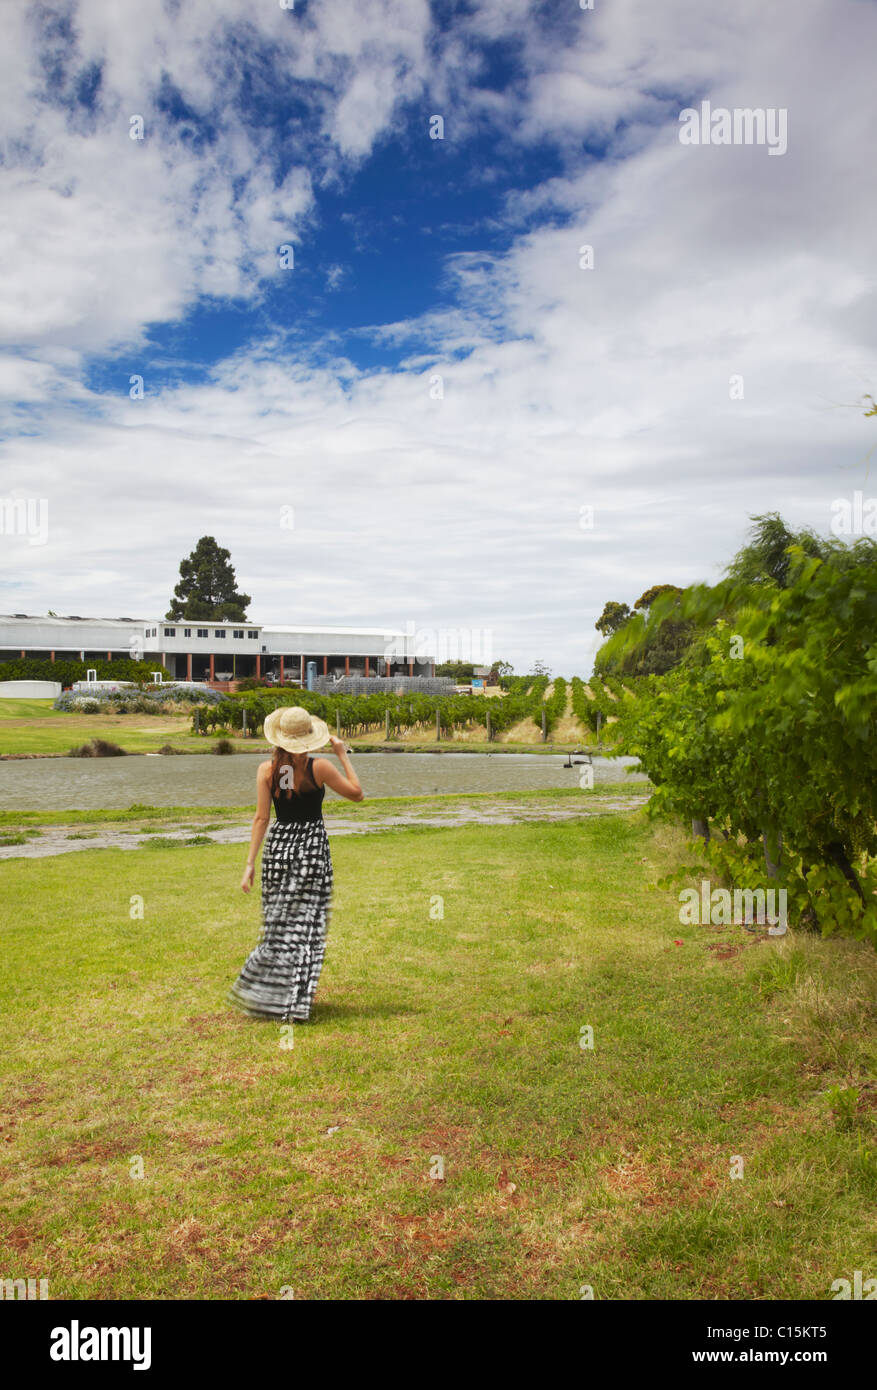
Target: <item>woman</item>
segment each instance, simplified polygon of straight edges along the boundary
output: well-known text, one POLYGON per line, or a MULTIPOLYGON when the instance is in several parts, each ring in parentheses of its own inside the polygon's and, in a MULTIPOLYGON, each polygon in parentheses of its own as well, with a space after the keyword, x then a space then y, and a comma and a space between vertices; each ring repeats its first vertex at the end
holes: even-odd
POLYGON ((269 831, 262 863, 262 900, 263 926, 260 944, 251 952, 230 992, 230 998, 252 1017, 284 1022, 308 1020, 323 961, 334 871, 321 809, 326 785, 351 801, 363 801, 363 791, 341 739, 329 738, 327 724, 300 707, 282 706, 264 719, 264 737, 276 748, 272 759, 260 764, 257 775, 257 801, 249 853, 240 888, 247 893, 253 886, 256 858, 270 820, 270 805, 273 800, 276 818, 269 831), (308 753, 324 746, 328 740, 342 765, 343 773, 324 757, 312 758, 308 753))

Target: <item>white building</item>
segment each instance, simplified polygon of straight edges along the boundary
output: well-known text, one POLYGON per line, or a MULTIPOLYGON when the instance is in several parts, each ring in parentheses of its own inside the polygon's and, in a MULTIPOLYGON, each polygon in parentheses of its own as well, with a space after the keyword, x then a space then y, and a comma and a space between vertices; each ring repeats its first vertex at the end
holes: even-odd
POLYGON ((66 617, 17 615, 0 616, 0 662, 29 658, 54 660, 109 661, 130 658, 155 662, 176 679, 199 680, 219 684, 246 676, 271 676, 281 681, 305 681, 307 663, 314 661, 318 675, 434 675, 435 660, 415 652, 412 636, 398 629, 335 628, 187 620, 178 623, 165 619, 96 619, 71 615, 66 617))

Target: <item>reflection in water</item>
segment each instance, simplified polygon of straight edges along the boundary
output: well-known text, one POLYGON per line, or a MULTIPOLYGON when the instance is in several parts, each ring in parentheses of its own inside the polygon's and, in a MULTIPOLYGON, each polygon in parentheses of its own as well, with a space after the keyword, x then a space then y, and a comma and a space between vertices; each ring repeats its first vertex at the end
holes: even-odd
MULTIPOLYGON (((59 758, 0 762, 0 808, 26 810, 126 808, 135 803, 156 806, 238 806, 255 802, 256 769, 264 754, 237 754, 226 757, 198 754, 173 756, 130 755, 123 758, 95 759, 59 758)), ((564 768, 565 754, 400 754, 374 753, 356 755, 355 763, 367 797, 462 793, 571 787, 578 785, 581 768, 564 768)), ((636 760, 594 758, 595 783, 644 780, 641 774, 628 775, 624 768, 636 760)))

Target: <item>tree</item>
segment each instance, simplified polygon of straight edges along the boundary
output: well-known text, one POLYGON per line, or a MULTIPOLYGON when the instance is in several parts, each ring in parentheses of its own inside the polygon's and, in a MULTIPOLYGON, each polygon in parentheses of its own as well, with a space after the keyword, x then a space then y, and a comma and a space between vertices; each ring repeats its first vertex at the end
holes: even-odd
POLYGON ((452 662, 447 662, 436 666, 435 677, 448 677, 461 684, 471 681, 474 675, 474 665, 470 663, 452 662))
POLYGON ((607 638, 615 633, 632 615, 628 605, 614 601, 607 601, 602 614, 595 624, 595 628, 607 638))
POLYGON ((230 552, 218 546, 214 537, 206 536, 200 539, 190 556, 180 562, 180 580, 176 586, 166 618, 173 621, 225 620, 244 622, 251 596, 237 592, 235 571, 230 562, 230 552))
POLYGON ((655 585, 645 591, 636 601, 634 605, 634 610, 648 610, 656 599, 662 595, 668 593, 679 595, 683 592, 679 587, 671 584, 665 584, 661 585, 655 585))
POLYGON ((550 669, 547 664, 540 660, 537 660, 533 665, 531 674, 537 677, 550 677, 550 669))
POLYGON ((634 676, 664 674, 679 664, 687 652, 694 634, 694 625, 683 619, 679 606, 682 590, 671 584, 653 585, 637 599, 633 611, 625 604, 608 601, 596 626, 608 638, 595 657, 594 673, 634 676), (663 615, 658 623, 650 624, 651 611, 656 604, 663 615))
POLYGON ((808 558, 825 558, 831 546, 807 528, 796 533, 791 531, 778 513, 750 516, 752 523, 750 542, 740 550, 726 572, 731 579, 752 584, 775 583, 780 589, 788 586, 790 574, 790 547, 797 545, 808 558))
MULTIPOLYGON (((699 661, 687 661, 633 703, 626 727, 624 751, 637 755, 657 788, 652 806, 713 826, 724 833, 700 847, 709 864, 736 887, 756 889, 770 879, 786 890, 793 913, 819 924, 826 935, 838 930, 877 943, 877 543, 865 538, 852 545, 816 540, 824 556, 812 556, 798 543, 780 558, 772 545, 777 518, 768 518, 762 569, 748 569, 749 579, 728 578, 715 587, 699 586, 685 592, 681 610, 699 629, 699 661)), ((662 621, 659 603, 648 622, 662 621)))

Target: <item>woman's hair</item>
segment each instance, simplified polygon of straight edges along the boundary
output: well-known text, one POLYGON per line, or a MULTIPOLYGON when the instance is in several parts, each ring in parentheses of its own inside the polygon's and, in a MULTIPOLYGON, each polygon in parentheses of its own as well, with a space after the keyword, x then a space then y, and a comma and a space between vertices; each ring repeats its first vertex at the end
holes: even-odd
POLYGON ((306 754, 293 754, 278 746, 274 751, 271 764, 270 785, 272 797, 289 796, 317 789, 311 774, 309 761, 306 754), (304 765, 300 770, 295 768, 295 759, 305 757, 304 765))

